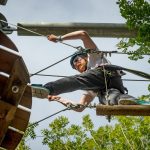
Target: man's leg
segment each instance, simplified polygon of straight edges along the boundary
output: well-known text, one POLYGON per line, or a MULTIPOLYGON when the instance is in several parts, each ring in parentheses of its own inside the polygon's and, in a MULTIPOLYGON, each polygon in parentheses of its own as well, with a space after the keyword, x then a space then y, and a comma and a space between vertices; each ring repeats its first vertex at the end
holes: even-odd
POLYGON ((92 90, 101 89, 105 89, 105 84, 104 80, 103 73, 101 70, 94 69, 92 70, 88 70, 88 71, 78 75, 66 77, 55 81, 53 82, 49 82, 43 86, 50 90, 50 94, 54 95, 63 94, 61 93, 66 93, 78 90, 92 90))
MULTIPOLYGON (((42 95, 46 96, 40 98, 47 98, 48 93, 49 94, 52 95, 56 95, 60 94, 74 91, 79 90, 95 90, 100 89, 98 90, 105 89, 105 85, 103 73, 100 69, 94 69, 92 70, 88 70, 88 71, 78 75, 66 77, 55 81, 54 82, 50 82, 46 84, 43 86, 38 86, 34 85, 31 87, 35 90, 33 91, 37 91, 37 93, 46 93, 42 95)), ((34 96, 34 97, 38 97, 35 93, 34 96)))
POLYGON ((110 105, 118 105, 116 104, 121 105, 137 105, 138 103, 136 98, 127 94, 124 93, 124 87, 120 76, 113 76, 115 77, 110 77, 108 88, 109 88, 108 91, 108 100, 110 105))

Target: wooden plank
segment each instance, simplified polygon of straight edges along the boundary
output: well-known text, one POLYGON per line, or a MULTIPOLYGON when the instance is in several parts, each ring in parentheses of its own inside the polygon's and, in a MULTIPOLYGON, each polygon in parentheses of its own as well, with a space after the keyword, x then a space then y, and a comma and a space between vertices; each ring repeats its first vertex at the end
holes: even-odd
POLYGON ((5 73, 10 74, 12 70, 12 66, 13 68, 15 61, 20 57, 19 53, 18 55, 10 51, 5 50, 7 49, 1 48, 0 49, 0 71, 5 73))
MULTIPOLYGON (((126 25, 127 24, 123 24, 105 23, 81 23, 70 22, 66 23, 42 23, 36 24, 18 23, 17 25, 22 27, 39 33, 46 36, 52 33, 52 34, 61 35, 78 30, 83 30, 87 31, 90 36, 97 37, 111 37, 115 38, 124 37, 135 37, 137 34, 137 30, 129 30, 126 25)), ((29 32, 18 27, 17 30, 18 35, 36 36, 40 36, 32 32, 29 32)))
POLYGON ((22 58, 18 58, 20 59, 17 59, 13 67, 12 72, 9 79, 8 83, 5 88, 5 90, 2 96, 4 97, 5 101, 6 101, 12 104, 17 106, 19 103, 22 97, 24 92, 27 85, 27 83, 29 83, 30 82, 29 75, 25 66, 24 61, 23 63, 22 58))
POLYGON ((10 126, 17 129, 21 131, 25 131, 27 127, 29 120, 30 116, 30 112, 23 110, 19 108, 17 108, 14 118, 11 123, 10 126))
POLYGON ((1 101, 0 102, 0 144, 5 136, 6 131, 7 132, 8 127, 13 119, 16 111, 16 107, 9 104, 5 102, 1 101))
POLYGON ((9 49, 16 49, 14 50, 18 51, 13 42, 2 33, 0 31, 0 45, 4 46, 6 47, 1 48, 0 46, 0 73, 6 73, 7 77, 0 74, 0 146, 9 150, 14 150, 17 146, 21 139, 26 128, 28 124, 30 115, 30 110, 26 109, 17 108, 18 104, 24 106, 23 108, 28 107, 26 108, 31 108, 32 102, 32 98, 31 87, 27 86, 28 83, 30 83, 30 79, 28 71, 24 62, 22 58, 19 54, 19 53, 14 51, 9 49))
POLYGON ((123 115, 136 116, 150 116, 150 105, 116 105, 112 106, 108 105, 97 105, 96 108, 96 114, 99 115, 115 115, 119 116, 123 115))
POLYGON ((23 134, 17 132, 10 129, 9 128, 4 139, 1 145, 0 146, 8 150, 15 150, 15 149, 19 143, 20 141, 23 136, 23 134))
POLYGON ((0 100, 1 98, 1 93, 2 95, 6 82, 7 84, 8 77, 4 76, 5 75, 0 74, 0 100))
POLYGON ((21 105, 30 109, 31 109, 32 105, 32 96, 31 87, 29 86, 27 86, 23 95, 19 104, 20 105, 21 105))
POLYGON ((19 51, 18 50, 16 46, 11 40, 8 36, 6 36, 1 30, 0 32, 0 45, 4 46, 11 49, 15 51, 19 51))

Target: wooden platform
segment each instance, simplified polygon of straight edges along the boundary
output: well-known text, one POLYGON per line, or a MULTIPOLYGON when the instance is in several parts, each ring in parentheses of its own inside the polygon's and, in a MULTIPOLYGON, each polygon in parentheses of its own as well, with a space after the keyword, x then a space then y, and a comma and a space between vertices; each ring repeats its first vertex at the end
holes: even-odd
POLYGON ((32 104, 32 98, 31 87, 27 84, 31 82, 30 81, 29 74, 25 64, 22 57, 20 55, 17 48, 13 42, 3 33, 0 30, 0 148, 11 150, 15 149, 19 143, 27 127, 29 120, 30 115, 30 111, 32 104))
POLYGON ((111 115, 114 116, 112 115, 120 116, 124 115, 129 116, 150 116, 150 105, 116 105, 112 106, 108 105, 97 105, 96 108, 96 114, 99 115, 109 115, 107 116, 111 115))

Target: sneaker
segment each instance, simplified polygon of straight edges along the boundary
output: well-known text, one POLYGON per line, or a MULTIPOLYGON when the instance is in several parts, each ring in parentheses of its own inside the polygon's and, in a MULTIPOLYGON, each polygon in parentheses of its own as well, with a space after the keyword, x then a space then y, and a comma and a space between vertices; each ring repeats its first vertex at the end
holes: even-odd
POLYGON ((139 105, 136 99, 120 99, 119 101, 119 105, 139 105))
POLYGON ((118 103, 120 105, 139 105, 138 102, 139 101, 135 98, 129 95, 125 94, 124 94, 120 96, 118 103))
POLYGON ((41 99, 47 98, 47 97, 49 94, 49 90, 41 85, 42 84, 33 84, 31 85, 32 91, 32 97, 42 98, 41 99))
POLYGON ((150 101, 142 100, 137 100, 138 104, 143 105, 150 105, 150 101))

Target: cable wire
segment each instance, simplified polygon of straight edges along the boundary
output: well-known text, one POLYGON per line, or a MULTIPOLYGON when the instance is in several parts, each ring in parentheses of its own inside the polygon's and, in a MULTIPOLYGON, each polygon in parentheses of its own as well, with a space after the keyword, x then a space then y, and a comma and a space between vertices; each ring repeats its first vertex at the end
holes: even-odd
POLYGON ((71 57, 75 54, 72 54, 64 58, 59 61, 56 62, 51 65, 50 64, 47 68, 46 66, 45 68, 38 71, 33 74, 30 74, 30 78, 31 77, 49 68, 67 59, 70 57, 71 57))
MULTIPOLYGON (((37 35, 42 36, 47 38, 47 36, 45 35, 34 31, 20 26, 18 25, 13 24, 3 20, 0 20, 0 22, 3 22, 11 25, 24 30, 32 33, 37 35)), ((107 53, 112 54, 110 53, 119 54, 135 54, 130 52, 127 53, 119 52, 115 50, 113 51, 99 51, 99 53, 104 52, 102 53, 107 53)), ((68 46, 78 50, 80 49, 80 46, 78 46, 76 47, 70 44, 66 43, 62 41, 57 41, 60 43, 68 46)), ((150 54, 141 54, 144 55, 150 55, 150 54)), ((98 51, 94 51, 97 53, 98 53, 98 51)))
POLYGON ((49 118, 58 114, 64 111, 69 110, 71 109, 67 107, 67 108, 61 110, 51 115, 40 120, 33 123, 28 126, 28 128, 32 126, 36 125, 41 122, 48 119, 49 118))
MULTIPOLYGON (((61 78, 66 77, 67 77, 69 76, 61 75, 54 75, 42 74, 38 74, 40 73, 36 74, 36 76, 44 76, 57 77, 63 77, 61 78)), ((137 81, 150 82, 150 80, 146 80, 136 79, 124 79, 126 78, 122 79, 122 80, 127 81, 137 81)))

